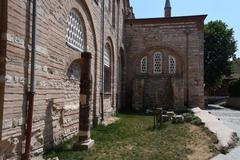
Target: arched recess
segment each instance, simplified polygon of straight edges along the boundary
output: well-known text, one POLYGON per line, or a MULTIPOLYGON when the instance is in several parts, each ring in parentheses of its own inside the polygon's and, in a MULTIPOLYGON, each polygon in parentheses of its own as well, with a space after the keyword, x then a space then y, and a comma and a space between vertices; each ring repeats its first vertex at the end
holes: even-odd
MULTIPOLYGON (((67 78, 68 78, 66 82, 68 86, 66 87, 67 97, 65 97, 65 101, 67 102, 69 109, 73 109, 78 108, 79 110, 79 115, 77 116, 79 119, 79 140, 74 146, 76 149, 87 148, 91 147, 94 143, 90 136, 90 109, 91 111, 90 101, 92 94, 92 81, 91 66, 91 62, 92 54, 88 52, 83 52, 81 56, 81 58, 75 59, 70 65, 67 71, 67 78)), ((71 118, 76 115, 70 114, 71 118)))
MULTIPOLYGON (((79 14, 84 14, 81 12, 85 12, 83 13, 85 14, 87 18, 87 22, 89 23, 93 36, 93 41, 95 52, 96 54, 97 52, 97 42, 96 35, 96 31, 94 23, 91 12, 86 1, 87 0, 76 0, 76 2, 84 9, 80 11, 79 9, 77 10, 81 13, 79 14)), ((69 12, 72 8, 69 8, 68 11, 69 12)), ((86 19, 85 22, 86 24, 86 19)))
POLYGON ((78 110, 80 106, 80 98, 79 100, 80 94, 80 87, 81 69, 81 59, 76 59, 72 61, 72 62, 69 66, 67 70, 66 76, 65 87, 65 106, 64 104, 65 109, 78 110))
MULTIPOLYGON (((85 26, 89 25, 90 30, 93 35, 92 34, 94 48, 94 52, 97 53, 97 41, 95 25, 93 20, 91 11, 90 10, 86 1, 84 0, 73 0, 69 3, 66 2, 66 7, 65 18, 67 21, 67 17, 71 10, 73 10, 73 9, 79 13, 81 19, 82 19, 85 26)), ((86 36, 86 41, 89 41, 88 36, 86 36)), ((86 30, 84 31, 88 32, 88 29, 85 27, 86 30)), ((87 47, 86 49, 83 51, 87 51, 87 47)))
POLYGON ((110 112, 112 111, 109 111, 113 109, 114 101, 114 93, 115 95, 114 88, 115 90, 114 86, 115 78, 114 80, 115 70, 115 55, 113 43, 111 38, 109 37, 108 37, 105 42, 104 57, 104 92, 105 96, 104 97, 105 101, 111 102, 109 103, 105 103, 105 110, 107 110, 110 112))
POLYGON ((66 44, 70 47, 81 52, 85 51, 87 50, 88 40, 87 38, 88 32, 86 28, 86 24, 84 19, 82 15, 78 9, 74 8, 72 8, 69 12, 67 18, 67 22, 66 39, 66 44))
POLYGON ((169 56, 171 56, 175 58, 177 63, 177 73, 179 76, 183 76, 184 68, 184 60, 182 56, 183 54, 171 47, 161 46, 153 46, 155 47, 150 47, 145 49, 139 54, 137 54, 134 58, 133 57, 134 61, 133 63, 135 67, 133 71, 134 73, 138 73, 140 70, 140 63, 142 58, 146 56, 147 57, 149 62, 148 65, 148 73, 153 73, 153 68, 152 64, 154 64, 152 56, 156 53, 158 53, 158 52, 162 54, 163 64, 162 64, 164 68, 163 69, 163 74, 168 74, 168 60, 169 56))
POLYGON ((131 105, 132 104, 134 110, 138 110, 145 109, 150 105, 159 105, 164 108, 168 109, 172 109, 180 104, 179 102, 182 101, 184 93, 181 91, 185 89, 184 88, 184 75, 183 77, 184 69, 184 63, 183 59, 181 55, 184 55, 173 49, 169 47, 161 46, 154 46, 156 47, 151 47, 144 50, 139 54, 136 55, 133 59, 131 66, 135 66, 131 69, 130 67, 129 69, 132 73, 130 74, 131 78, 130 87, 128 87, 128 92, 133 94, 131 105), (173 74, 169 74, 169 57, 174 57, 176 61, 178 72, 173 74), (141 61, 144 56, 148 58, 147 68, 147 72, 141 73, 141 61), (158 70, 156 70, 155 61, 156 55, 160 55, 160 63, 158 63, 158 70))
MULTIPOLYGON (((93 93, 92 97, 93 103, 93 118, 96 118, 97 112, 96 106, 97 104, 97 100, 96 96, 97 90, 97 80, 96 82, 97 76, 97 62, 101 60, 98 60, 99 55, 98 57, 97 55, 98 51, 97 50, 97 41, 95 25, 92 17, 92 13, 89 8, 89 1, 85 0, 72 0, 72 2, 71 3, 67 3, 67 12, 69 12, 72 8, 73 7, 78 10, 78 11, 82 16, 83 14, 85 18, 83 18, 85 24, 87 27, 87 23, 89 26, 90 27, 86 28, 87 36, 86 40, 88 43, 88 45, 94 44, 93 45, 94 48, 86 46, 86 49, 83 51, 91 52, 93 56, 92 63, 93 66, 91 67, 94 69, 92 74, 93 76, 93 83, 92 87, 93 93), (92 39, 93 42, 88 42, 92 39), (93 36, 90 36, 90 31, 92 35, 93 36), (93 38, 88 38, 89 36, 92 37, 93 38), (89 49, 91 50, 88 50, 89 49)), ((67 61, 66 68, 72 62, 71 58, 68 60, 67 61)))

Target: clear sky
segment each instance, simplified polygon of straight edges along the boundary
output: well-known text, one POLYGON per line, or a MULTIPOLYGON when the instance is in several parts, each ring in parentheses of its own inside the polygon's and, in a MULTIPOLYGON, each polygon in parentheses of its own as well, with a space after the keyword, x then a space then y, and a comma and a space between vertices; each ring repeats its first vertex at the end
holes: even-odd
MULTIPOLYGON (((208 16, 205 22, 206 23, 212 20, 221 20, 225 22, 228 26, 234 29, 235 34, 235 38, 238 42, 238 48, 240 49, 240 0, 171 0, 172 10, 172 16, 178 16, 195 15, 208 14, 208 16)), ((133 7, 136 18, 145 18, 162 17, 164 13, 164 10, 165 0, 130 0, 131 4, 133 7)), ((240 51, 239 49, 236 54, 237 54, 237 57, 240 57, 240 51)))

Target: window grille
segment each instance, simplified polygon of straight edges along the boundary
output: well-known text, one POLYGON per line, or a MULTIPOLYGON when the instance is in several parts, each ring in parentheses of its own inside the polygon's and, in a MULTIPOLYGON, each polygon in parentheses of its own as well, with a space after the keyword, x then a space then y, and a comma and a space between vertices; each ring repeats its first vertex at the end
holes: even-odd
POLYGON ((174 57, 170 56, 169 57, 169 74, 175 74, 176 72, 176 61, 174 57))
POLYGON ((84 32, 83 25, 80 19, 80 18, 77 13, 73 10, 69 12, 67 23, 68 24, 67 29, 67 34, 66 36, 67 44, 71 47, 79 51, 83 51, 84 49, 84 32))
POLYGON ((154 73, 162 73, 162 54, 160 53, 155 53, 154 56, 154 73))
POLYGON ((108 67, 110 67, 110 52, 108 48, 105 48, 104 57, 104 65, 108 67))
POLYGON ((110 59, 111 53, 110 49, 108 45, 105 46, 104 57, 104 92, 106 93, 110 93, 111 91, 111 63, 110 59))
POLYGON ((146 56, 142 58, 141 61, 141 73, 147 73, 147 56, 146 56))

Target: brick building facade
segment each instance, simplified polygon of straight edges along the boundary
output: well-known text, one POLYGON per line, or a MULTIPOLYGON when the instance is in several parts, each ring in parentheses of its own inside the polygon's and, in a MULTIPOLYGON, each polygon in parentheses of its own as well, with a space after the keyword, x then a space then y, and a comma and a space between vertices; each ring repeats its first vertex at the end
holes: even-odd
POLYGON ((204 102, 203 99, 204 95, 203 80, 203 43, 204 39, 203 22, 206 16, 189 16, 187 17, 171 17, 148 19, 130 19, 126 20, 125 31, 125 40, 127 63, 127 91, 128 97, 127 101, 132 104, 133 109, 138 110, 146 109, 146 107, 156 105, 164 107, 167 109, 184 110, 184 106, 195 107, 203 107, 204 102), (147 65, 143 72, 143 65, 147 65))
MULTIPOLYGON (((85 116, 83 106, 85 102, 90 108, 88 119, 90 124, 97 124, 113 115, 122 107, 130 107, 136 110, 142 110, 144 106, 156 104, 175 109, 182 109, 186 106, 194 107, 196 106, 203 107, 203 23, 205 16, 171 17, 171 10, 165 9, 168 17, 153 19, 135 19, 128 0, 37 0, 35 82, 35 98, 34 103, 32 137, 31 143, 32 154, 37 155, 50 148, 54 145, 70 138, 79 132, 79 125, 89 122, 85 120, 81 121, 81 115, 85 116), (86 80, 81 77, 89 71, 87 82, 90 86, 88 90, 84 90, 86 80), (91 57, 89 69, 84 57, 85 53, 91 57), (90 94, 87 98, 83 93, 90 94)), ((29 104, 28 92, 30 83, 32 38, 32 3, 28 0, 0 0, 0 32, 1 38, 0 47, 0 153, 4 151, 5 156, 19 155, 24 152, 27 109, 29 104)), ((83 130, 80 134, 90 135, 89 130, 83 130)))

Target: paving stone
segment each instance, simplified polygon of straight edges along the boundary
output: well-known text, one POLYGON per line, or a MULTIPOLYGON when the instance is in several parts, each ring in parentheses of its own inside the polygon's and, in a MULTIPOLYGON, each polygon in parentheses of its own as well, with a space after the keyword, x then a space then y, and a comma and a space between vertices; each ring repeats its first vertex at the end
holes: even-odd
MULTIPOLYGON (((214 106, 215 109, 208 109, 210 113, 216 116, 221 119, 221 121, 230 128, 237 132, 238 136, 240 136, 240 111, 236 110, 234 110, 226 108, 214 106)), ((211 159, 212 160, 239 160, 240 158, 240 145, 232 150, 227 154, 226 155, 222 154, 219 155, 211 159)))

